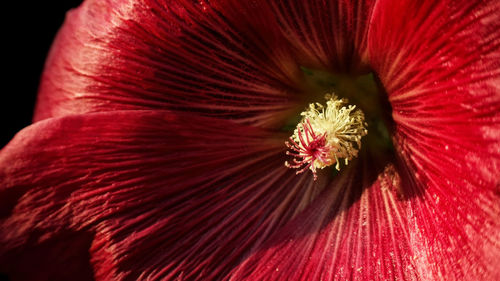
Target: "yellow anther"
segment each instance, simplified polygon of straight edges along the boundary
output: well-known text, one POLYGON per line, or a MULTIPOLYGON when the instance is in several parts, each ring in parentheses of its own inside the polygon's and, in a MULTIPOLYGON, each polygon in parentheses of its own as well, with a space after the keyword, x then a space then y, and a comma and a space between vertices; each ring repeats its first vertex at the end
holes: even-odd
POLYGON ((361 147, 361 138, 367 134, 366 125, 363 112, 354 105, 348 105, 347 99, 340 99, 333 95, 328 94, 324 97, 327 98, 326 107, 319 103, 312 103, 305 111, 301 113, 302 118, 286 146, 291 150, 286 153, 294 157, 291 163, 285 162, 286 167, 298 169, 297 174, 303 172, 309 168, 313 173, 316 180, 316 170, 335 164, 336 169, 340 170, 339 158, 344 158, 346 166, 349 160, 357 156, 358 152, 361 147))

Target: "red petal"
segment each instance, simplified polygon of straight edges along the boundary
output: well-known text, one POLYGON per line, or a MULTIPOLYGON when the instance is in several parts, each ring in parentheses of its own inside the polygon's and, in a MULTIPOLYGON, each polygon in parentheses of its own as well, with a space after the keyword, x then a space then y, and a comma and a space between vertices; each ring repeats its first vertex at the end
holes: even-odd
POLYGON ((289 109, 293 94, 299 90, 295 82, 299 69, 284 39, 279 35, 278 26, 270 12, 251 10, 245 4, 220 5, 215 1, 206 2, 178 1, 106 1, 88 0, 78 10, 71 11, 51 50, 42 79, 35 120, 75 113, 137 109, 172 109, 194 111, 206 115, 237 119, 256 124, 276 123, 277 115, 289 109), (239 25, 232 24, 231 19, 238 18, 239 25))
POLYGON ((416 6, 409 1, 382 1, 373 20, 373 27, 370 33, 370 60, 388 91, 397 128, 395 139, 396 148, 404 161, 417 185, 415 189, 422 196, 411 205, 418 236, 426 238, 425 242, 419 244, 421 255, 428 259, 428 263, 440 266, 429 266, 426 271, 430 277, 437 278, 479 280, 482 273, 495 272, 495 276, 483 280, 499 279, 497 268, 488 262, 499 258, 499 236, 500 232, 498 198, 500 181, 500 1, 445 1, 438 3, 428 2, 416 6))
MULTIPOLYGON (((133 162, 120 163, 128 167, 125 172, 106 176, 97 183, 99 192, 91 193, 86 185, 76 198, 86 198, 78 209, 77 201, 71 201, 72 207, 56 206, 55 216, 74 231, 89 230, 97 233, 92 248, 95 269, 99 277, 156 277, 210 278, 222 276, 246 255, 251 256, 235 273, 234 278, 293 278, 386 279, 463 280, 500 279, 495 263, 499 257, 499 217, 500 139, 499 51, 500 9, 497 1, 473 2, 439 2, 382 1, 372 8, 347 4, 335 11, 358 14, 339 18, 351 22, 362 15, 370 15, 370 30, 366 30, 365 19, 355 25, 356 35, 334 37, 335 45, 322 44, 319 34, 327 34, 320 21, 299 20, 296 27, 280 27, 293 32, 287 38, 311 63, 337 67, 348 65, 340 55, 354 42, 362 61, 371 65, 388 91, 397 128, 395 142, 402 164, 403 186, 390 185, 391 174, 371 185, 346 179, 351 185, 327 190, 317 203, 276 235, 272 242, 262 245, 269 235, 296 214, 278 203, 288 191, 295 198, 301 179, 286 187, 289 174, 263 176, 262 188, 252 185, 266 169, 283 161, 272 157, 250 164, 222 165, 228 175, 210 174, 217 160, 192 169, 195 156, 163 159, 171 167, 187 161, 186 168, 157 170, 170 177, 160 183, 174 187, 174 192, 157 186, 126 189, 135 183, 128 176, 158 180, 154 175, 146 175, 133 162), (201 177, 185 178, 180 191, 175 172, 196 172, 201 177), (93 207, 68 222, 68 209, 87 210, 87 203, 93 207), (124 194, 105 177, 124 179, 124 194), (263 201, 249 209, 245 202, 254 202, 260 196, 271 201, 263 201), (243 205, 252 219, 244 220, 238 211, 243 205), (134 199, 146 189, 147 204, 134 199), (234 185, 241 185, 242 193, 227 193, 234 185), (107 214, 100 207, 108 201, 113 203, 107 214), (214 184, 224 186, 210 193, 206 190, 214 184), (123 201, 136 209, 123 211, 123 201), (203 196, 191 199, 193 189, 203 196), (264 220, 271 212, 278 219, 264 220), (236 170, 237 179, 228 176, 236 170), (256 231, 254 236, 241 230, 256 231), (156 234, 165 240, 151 239, 156 234), (260 228, 259 219, 267 222, 260 228)), ((273 23, 265 7, 261 18, 250 5, 248 14, 244 12, 245 2, 214 6, 224 16, 224 20, 207 5, 181 7, 171 4, 166 11, 155 9, 162 16, 153 16, 138 4, 120 6, 120 15, 97 12, 99 5, 89 1, 78 13, 80 23, 62 31, 47 67, 47 78, 42 87, 37 119, 80 112, 142 108, 191 108, 205 115, 228 116, 260 124, 270 122, 267 118, 286 108, 284 92, 293 88, 293 63, 278 35, 276 47, 284 55, 278 59, 267 56, 258 38, 264 25, 273 23), (201 56, 194 49, 198 43, 188 39, 196 38, 216 53, 221 43, 213 38, 225 38, 233 44, 241 39, 246 44, 230 46, 238 50, 250 48, 248 64, 241 52, 226 62, 227 54, 201 56), (93 12, 108 23, 94 27, 74 54, 63 46, 77 41, 72 33, 80 28, 93 12), (159 71, 140 62, 143 52, 151 65, 168 60, 168 71, 159 71), (116 22, 124 34, 98 29, 116 22), (82 60, 71 58, 88 55, 97 59, 86 66, 82 60), (126 42, 133 42, 134 49, 120 53, 126 42), (166 44, 164 49, 150 50, 159 41, 166 44), (108 51, 98 54, 101 48, 113 48, 113 58, 108 51), (235 72, 216 69, 220 64, 235 72), (169 26, 165 29, 155 27, 157 22, 169 26), (217 35, 202 35, 212 28, 217 35), (143 21, 149 27, 148 32, 141 29, 143 21), (242 104, 250 104, 252 110, 242 109, 242 104), (249 68, 242 75, 241 64, 249 68), (250 78, 235 83, 242 76, 250 78), (212 71, 218 80, 212 82, 212 71)), ((28 216, 18 215, 16 210, 30 204, 33 196, 21 197, 13 215, 30 226, 8 242, 23 240, 31 229, 28 216)), ((298 19, 313 19, 322 14, 320 5, 306 3, 296 9, 298 19)), ((283 16, 293 10, 285 4, 270 4, 283 16)), ((43 213, 37 216, 51 222, 47 229, 54 229, 54 215, 43 213)), ((92 151, 85 147, 85 160, 97 168, 100 159, 87 160, 92 151)), ((202 137, 195 147, 196 155, 204 154, 202 137)), ((24 194, 20 180, 18 193, 6 190, 14 199, 24 194)), ((219 146, 220 151, 212 156, 227 159, 229 154, 219 146)), ((129 150, 111 136, 121 152, 129 150)), ((42 192, 41 202, 40 207, 49 204, 42 192)), ((285 15, 277 21, 291 24, 285 15)), ((25 208, 49 212, 50 208, 25 208)), ((48 172, 61 172, 53 165, 48 172)), ((68 150, 71 141, 61 146, 68 150)), ((28 183, 34 179, 24 174, 28 183)), ((94 143, 90 148, 102 148, 94 143)), ((77 173, 78 180, 86 176, 77 173)))
POLYGON ((500 272, 496 264, 500 256, 500 223, 498 195, 490 191, 476 190, 466 198, 458 198, 451 194, 436 199, 431 196, 436 190, 428 191, 424 194, 413 186, 406 175, 401 178, 393 166, 389 165, 373 184, 369 179, 376 171, 365 164, 364 168, 352 166, 333 183, 303 212, 271 238, 269 242, 254 251, 247 260, 233 271, 230 280, 498 280, 500 272))
MULTIPOLYGON (((268 133, 217 119, 195 118, 185 114, 139 111, 121 111, 121 112, 80 115, 41 121, 22 131, 0 154, 0 179, 2 206, 0 225, 0 270, 13 274, 21 266, 28 266, 34 259, 24 262, 21 257, 44 257, 56 253, 61 247, 51 247, 57 243, 64 243, 74 257, 89 251, 93 270, 97 280, 176 277, 214 279, 222 276, 238 263, 249 250, 257 246, 309 204, 323 188, 324 182, 313 183, 310 175, 297 176, 283 165, 285 157, 283 139, 271 138, 268 133), (73 252, 73 240, 61 240, 61 235, 71 236, 80 234, 89 240, 73 252)), ((76 260, 56 260, 43 268, 29 267, 51 280, 65 278, 56 274, 62 263, 74 264, 76 260)))
POLYGON ((369 59, 388 92, 393 109, 393 117, 397 127, 396 142, 398 149, 420 176, 427 178, 423 183, 451 188, 470 184, 494 189, 500 182, 500 85, 500 1, 464 1, 460 3, 456 1, 435 3, 428 1, 416 6, 410 1, 382 1, 376 11, 370 33, 369 59))
POLYGON ((292 0, 288 1, 271 1, 275 16, 279 21, 281 29, 291 45, 298 49, 298 58, 304 66, 338 72, 350 73, 362 70, 367 67, 361 64, 360 57, 365 49, 368 30, 374 2, 370 0, 364 1, 309 1, 292 0))
POLYGON ((310 207, 253 254, 232 273, 234 280, 425 280, 500 280, 500 271, 496 265, 500 257, 500 209, 499 205, 500 151, 500 97, 499 93, 500 23, 500 5, 498 1, 490 1, 486 3, 424 2, 418 5, 411 1, 379 1, 374 11, 369 36, 368 54, 364 58, 377 72, 388 92, 397 126, 396 146, 402 162, 398 169, 402 176, 402 185, 390 184, 398 178, 389 173, 373 184, 357 182, 366 176, 359 170, 346 180, 350 184, 345 185, 342 178, 326 190, 310 207))

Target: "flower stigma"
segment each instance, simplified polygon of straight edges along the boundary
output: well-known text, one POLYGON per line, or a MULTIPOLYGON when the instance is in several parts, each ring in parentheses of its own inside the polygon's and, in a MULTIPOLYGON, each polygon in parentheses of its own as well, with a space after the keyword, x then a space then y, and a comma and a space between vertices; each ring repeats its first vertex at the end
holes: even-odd
POLYGON ((290 150, 285 153, 293 157, 292 162, 286 161, 285 167, 297 169, 296 174, 300 174, 308 169, 312 171, 315 181, 317 178, 317 169, 321 169, 336 164, 335 169, 340 170, 340 164, 339 159, 343 158, 346 166, 351 159, 358 156, 358 152, 361 148, 361 138, 367 134, 367 125, 365 121, 364 113, 354 105, 349 105, 347 99, 340 99, 336 96, 328 93, 325 97, 327 101, 326 107, 319 103, 311 103, 307 109, 301 113, 302 119, 298 124, 293 134, 285 144, 290 150))

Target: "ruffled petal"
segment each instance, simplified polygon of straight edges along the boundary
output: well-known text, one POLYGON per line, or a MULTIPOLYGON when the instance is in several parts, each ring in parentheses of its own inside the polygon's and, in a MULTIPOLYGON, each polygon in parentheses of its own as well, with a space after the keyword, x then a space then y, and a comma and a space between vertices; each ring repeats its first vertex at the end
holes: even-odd
POLYGON ((193 111, 205 115, 229 118, 260 125, 279 123, 281 113, 286 112, 294 102, 294 96, 299 90, 296 79, 300 71, 270 9, 263 5, 256 7, 246 1, 229 5, 223 1, 145 1, 113 0, 103 1, 89 0, 77 9, 69 13, 66 22, 56 38, 45 67, 34 120, 69 114, 103 111, 139 109, 171 109, 193 111))
POLYGON ((78 274, 81 267, 94 274, 96 280, 185 279, 216 280, 237 265, 245 254, 262 243, 269 236, 307 206, 324 187, 325 181, 312 182, 311 175, 297 176, 283 165, 284 151, 283 139, 264 131, 226 121, 158 111, 119 111, 111 113, 98 113, 54 118, 39 122, 22 131, 0 152, 0 207, 0 270, 12 275, 13 280, 27 278, 21 269, 37 258, 57 256, 63 248, 67 253, 49 263, 38 263, 29 269, 41 280, 67 280, 68 272, 78 274), (59 274, 62 265, 67 270, 59 274))

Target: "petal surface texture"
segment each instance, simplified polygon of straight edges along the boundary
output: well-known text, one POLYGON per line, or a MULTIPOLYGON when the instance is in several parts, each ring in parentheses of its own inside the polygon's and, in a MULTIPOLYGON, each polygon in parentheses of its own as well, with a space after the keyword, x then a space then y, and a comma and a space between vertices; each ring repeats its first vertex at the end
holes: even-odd
MULTIPOLYGON (((277 141, 257 129, 242 127, 229 122, 198 118, 162 112, 131 111, 70 116, 39 122, 23 131, 0 153, 0 161, 11 165, 3 165, 1 176, 2 190, 1 251, 1 269, 21 276, 26 273, 23 264, 9 258, 38 249, 34 246, 47 245, 40 252, 56 255, 60 248, 49 246, 65 243, 68 248, 74 243, 74 239, 60 240, 64 237, 82 236, 81 251, 90 254, 88 265, 98 280, 117 280, 195 278, 217 279, 226 272, 249 250, 259 244, 308 205, 321 189, 322 183, 312 183, 307 176, 297 177, 283 165, 283 149, 281 140, 277 141)), ((38 279, 55 280, 59 277, 53 272, 46 272, 47 276, 39 275, 38 279)))
POLYGON ((414 192, 421 195, 410 201, 410 221, 414 228, 413 239, 425 238, 422 242, 413 242, 419 273, 428 280, 438 279, 455 280, 500 279, 498 270, 492 263, 499 255, 499 234, 500 140, 500 34, 500 14, 499 3, 495 1, 454 3, 448 2, 428 3, 416 6, 409 1, 397 2, 387 1, 390 5, 379 4, 385 8, 374 12, 372 31, 369 36, 368 59, 384 85, 393 109, 393 117, 397 128, 394 138, 397 151, 412 178, 414 192))
POLYGON ((234 280, 479 280, 498 280, 500 276, 495 260, 500 256, 499 160, 500 119, 499 66, 500 23, 498 2, 457 4, 446 2, 378 1, 371 11, 370 27, 365 40, 359 40, 360 56, 376 72, 388 93, 396 128, 394 138, 398 158, 395 167, 387 166, 377 179, 364 182, 378 163, 366 163, 350 176, 341 177, 329 187, 311 207, 235 271, 234 280))
POLYGON ((487 280, 500 280, 500 167, 500 1, 411 1, 407 0, 349 1, 229 1, 175 1, 89 0, 70 13, 51 50, 42 79, 33 125, 21 131, 0 153, 0 272, 6 272, 14 280, 73 280, 76 273, 81 280, 487 280), (287 132, 280 129, 308 96, 301 67, 336 73, 374 73, 392 109, 394 156, 364 144, 359 157, 334 176, 327 168, 320 172, 318 182, 308 173, 298 175, 284 167, 287 132))
POLYGON ((271 117, 286 111, 299 87, 294 84, 299 72, 298 66, 270 10, 264 14, 249 4, 234 8, 229 5, 211 5, 189 1, 131 1, 115 0, 105 1, 91 0, 84 3, 80 8, 69 12, 66 23, 59 33, 49 55, 41 85, 34 120, 74 113, 137 109, 170 109, 194 111, 204 115, 235 119, 258 125, 269 125, 271 117))

